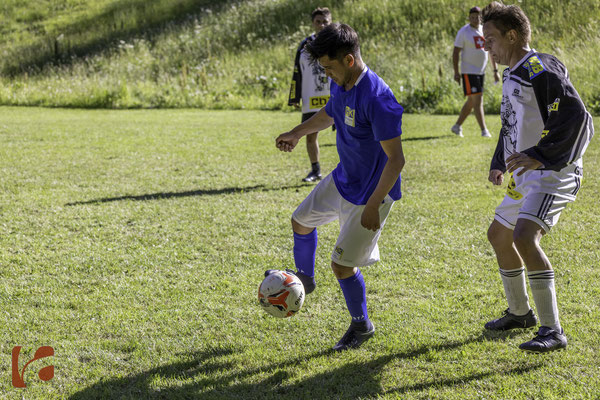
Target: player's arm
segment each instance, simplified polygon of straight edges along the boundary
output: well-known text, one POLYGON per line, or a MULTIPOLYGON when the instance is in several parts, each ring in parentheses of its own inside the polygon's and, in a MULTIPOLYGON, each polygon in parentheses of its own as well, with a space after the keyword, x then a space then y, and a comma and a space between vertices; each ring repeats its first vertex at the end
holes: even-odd
POLYGON ((459 56, 462 49, 462 48, 455 46, 453 52, 452 56, 452 60, 454 73, 454 80, 458 83, 460 84, 461 80, 460 81, 459 64, 459 56))
POLYGON ((501 185, 503 181, 503 176, 506 169, 505 161, 504 156, 504 138, 501 131, 500 132, 497 145, 491 162, 488 180, 495 185, 501 185))
MULTIPOLYGON (((539 162, 539 168, 558 171, 581 157, 585 151, 594 133, 591 118, 580 98, 567 77, 566 69, 559 61, 552 57, 542 57, 538 55, 543 64, 535 63, 531 65, 532 70, 535 75, 531 78, 533 88, 544 123, 544 129, 541 133, 541 140, 534 146, 521 152, 525 155, 539 162)), ((517 165, 515 169, 519 167, 522 163, 517 165)), ((525 171, 527 166, 523 165, 525 171)))
POLYGON ((380 227, 379 207, 398 179, 405 164, 405 159, 402 146, 401 135, 392 139, 381 141, 380 143, 388 158, 378 183, 375 189, 366 204, 361 217, 361 225, 367 229, 377 231, 380 227))
POLYGON ((282 151, 291 152, 297 144, 300 139, 304 136, 311 133, 321 131, 331 126, 334 122, 333 118, 328 115, 324 107, 314 115, 310 119, 295 127, 290 131, 282 134, 276 138, 276 147, 282 151))

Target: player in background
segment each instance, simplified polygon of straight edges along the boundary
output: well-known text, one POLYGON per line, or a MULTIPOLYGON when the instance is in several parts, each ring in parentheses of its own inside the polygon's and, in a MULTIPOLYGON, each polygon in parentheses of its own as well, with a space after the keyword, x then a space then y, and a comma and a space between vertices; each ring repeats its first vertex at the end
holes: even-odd
POLYGON ((495 217, 488 231, 488 238, 495 251, 508 304, 508 308, 502 317, 486 323, 485 328, 498 331, 537 326, 537 319, 530 307, 526 287, 524 263, 541 325, 534 339, 518 346, 524 351, 541 353, 566 348, 567 339, 559 321, 554 272, 551 263, 540 246, 541 239, 556 224, 563 209, 576 198, 582 179, 582 157, 594 133, 592 119, 570 81, 565 66, 552 55, 537 52, 529 47, 531 30, 528 18, 518 6, 493 2, 483 10, 483 30, 486 42, 486 48, 497 63, 509 66, 503 71, 503 84, 501 114, 502 126, 496 150, 491 163, 489 179, 494 185, 502 184, 505 171, 511 175, 506 195, 495 211, 495 217))
MULTIPOLYGON (((460 85, 462 76, 463 90, 466 99, 455 125, 450 130, 459 137, 463 137, 462 130, 462 124, 473 110, 481 131, 481 137, 492 137, 485 124, 483 102, 483 93, 485 73, 488 58, 488 54, 484 49, 485 42, 480 23, 480 7, 472 7, 469 12, 469 23, 465 25, 459 30, 455 39, 452 59, 454 72, 454 80, 460 85), (459 74, 459 57, 461 61, 461 74, 459 74)), ((495 83, 500 79, 495 61, 491 59, 491 64, 493 68, 495 83)))
POLYGON ((351 318, 350 327, 333 349, 340 350, 358 347, 374 334, 375 327, 368 317, 365 282, 359 267, 371 265, 379 260, 378 240, 393 203, 401 198, 400 173, 405 163, 401 140, 402 108, 385 82, 366 66, 361 57, 358 34, 348 25, 335 23, 324 28, 306 47, 312 59, 319 62, 331 80, 331 96, 326 106, 308 120, 276 138, 276 148, 286 152, 292 151, 303 136, 325 129, 335 123, 337 130, 336 142, 340 161, 336 168, 320 182, 294 212, 292 218, 294 241, 293 254, 298 276, 303 283, 307 294, 315 289, 315 257, 317 245, 317 227, 339 219, 340 233, 332 252, 331 267, 341 287, 351 318))
MULTIPOLYGON (((294 64, 294 70, 291 85, 288 104, 298 107, 302 101, 302 122, 306 121, 324 106, 329 98, 329 81, 325 73, 318 63, 312 63, 307 52, 304 49, 307 44, 314 40, 316 35, 325 27, 331 23, 331 14, 329 8, 316 8, 311 14, 312 26, 315 33, 305 38, 301 43, 296 53, 294 64)), ((312 169, 302 181, 309 182, 313 182, 321 179, 321 173, 319 159, 318 130, 306 135, 306 146, 312 169)))

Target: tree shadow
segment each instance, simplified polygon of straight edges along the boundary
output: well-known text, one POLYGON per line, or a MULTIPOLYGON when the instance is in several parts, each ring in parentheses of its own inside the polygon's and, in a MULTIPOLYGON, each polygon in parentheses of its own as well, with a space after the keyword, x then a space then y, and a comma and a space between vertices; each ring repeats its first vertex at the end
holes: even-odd
POLYGON ((196 196, 211 196, 225 194, 239 194, 258 191, 264 192, 273 191, 282 191, 290 189, 296 189, 312 185, 307 182, 302 184, 276 187, 268 187, 262 184, 245 187, 230 187, 218 189, 202 189, 179 192, 160 192, 148 194, 134 195, 128 195, 95 199, 83 201, 78 201, 66 203, 65 206, 72 206, 92 204, 98 204, 111 202, 131 200, 132 201, 145 201, 196 196))
MULTIPOLYGON (((48 64, 71 64, 78 57, 92 56, 113 47, 120 40, 128 41, 142 37, 152 43, 170 27, 189 21, 201 21, 208 13, 216 15, 222 14, 229 8, 241 4, 244 0, 181 0, 168 3, 163 0, 117 0, 100 13, 84 17, 59 27, 59 32, 36 37, 33 44, 17 47, 7 56, 2 72, 12 77, 24 73, 35 74, 48 64), (156 11, 156 5, 163 7, 156 11), (60 34, 61 38, 54 37, 60 34)), ((299 2, 289 1, 274 5, 267 12, 260 14, 255 18, 243 18, 236 27, 226 34, 230 37, 221 39, 231 41, 231 50, 248 47, 248 31, 257 39, 272 40, 296 31, 301 23, 306 23, 314 6, 308 2, 299 2)), ((329 6, 340 5, 346 0, 331 0, 329 6)))
POLYGON ((436 345, 423 345, 414 349, 384 355, 369 361, 361 360, 338 365, 342 356, 329 349, 254 368, 240 368, 240 364, 228 361, 226 357, 244 350, 231 347, 210 349, 191 355, 191 360, 169 364, 133 376, 101 381, 69 397, 73 400, 134 397, 139 398, 196 399, 235 398, 253 399, 276 398, 312 399, 319 398, 353 399, 359 397, 369 397, 392 393, 400 394, 456 386, 501 374, 506 375, 523 374, 540 367, 540 363, 503 369, 491 368, 487 371, 445 379, 441 377, 390 389, 382 388, 381 375, 386 365, 393 361, 427 358, 429 354, 457 349, 470 343, 485 341, 485 336, 463 340, 436 345), (298 372, 310 367, 311 360, 319 359, 332 366, 327 372, 315 375, 300 381, 294 378, 298 372), (179 380, 176 386, 164 387, 154 389, 152 383, 157 379, 167 381, 175 379, 179 380), (248 378, 261 377, 260 381, 246 382, 248 378))

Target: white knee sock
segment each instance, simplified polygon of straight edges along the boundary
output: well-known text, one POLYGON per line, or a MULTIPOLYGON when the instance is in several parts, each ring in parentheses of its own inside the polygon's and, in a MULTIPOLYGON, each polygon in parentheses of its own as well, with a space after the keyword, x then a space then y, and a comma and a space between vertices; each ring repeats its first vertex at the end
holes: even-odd
POLYGON ((561 327, 559 321, 557 304, 554 280, 554 270, 544 270, 542 271, 534 271, 528 272, 528 276, 538 315, 541 325, 549 327, 561 333, 561 327))
POLYGON ((508 270, 499 269, 500 274, 502 279, 510 313, 521 316, 527 314, 530 309, 526 287, 526 282, 523 266, 519 269, 508 270))

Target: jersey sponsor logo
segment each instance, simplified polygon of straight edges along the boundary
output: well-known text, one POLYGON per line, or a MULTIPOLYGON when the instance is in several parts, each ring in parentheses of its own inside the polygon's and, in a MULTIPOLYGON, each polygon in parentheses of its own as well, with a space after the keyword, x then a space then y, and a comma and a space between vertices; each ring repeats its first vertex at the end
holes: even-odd
POLYGON ((326 95, 324 96, 318 96, 310 97, 309 100, 310 104, 310 108, 320 108, 324 107, 327 103, 329 99, 330 95, 326 95))
POLYGON ((523 196, 522 194, 517 191, 516 190, 516 184, 514 180, 514 178, 511 173, 511 178, 508 184, 507 189, 507 195, 511 198, 515 200, 520 200, 523 196))
POLYGON ((549 132, 549 130, 543 130, 541 136, 541 138, 544 138, 549 132))
POLYGON ((479 49, 483 49, 485 45, 485 40, 483 37, 479 36, 473 36, 474 44, 475 44, 475 48, 479 49))
POLYGON ((556 98, 554 102, 552 104, 548 105, 548 114, 549 114, 554 111, 554 112, 558 111, 559 108, 560 98, 556 98))
POLYGON ((345 111, 345 124, 350 126, 355 127, 355 110, 350 108, 351 107, 346 106, 345 111))
POLYGON ((528 70, 529 74, 529 79, 533 78, 537 76, 546 70, 545 67, 541 61, 538 57, 534 55, 534 56, 531 57, 522 65, 528 70))
POLYGON ((336 245, 333 256, 337 259, 341 259, 343 255, 344 251, 341 247, 337 247, 336 245))

